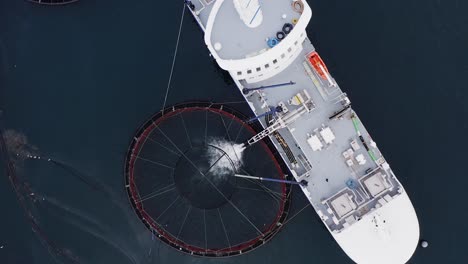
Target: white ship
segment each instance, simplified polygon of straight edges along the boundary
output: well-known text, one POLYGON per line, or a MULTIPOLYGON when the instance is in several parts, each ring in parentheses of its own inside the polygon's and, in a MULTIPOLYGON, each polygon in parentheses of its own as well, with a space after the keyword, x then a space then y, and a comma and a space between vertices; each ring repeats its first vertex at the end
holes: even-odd
POLYGON ((419 225, 415 211, 407 194, 355 112, 347 95, 342 91, 306 35, 306 28, 312 16, 312 11, 307 2, 299 0, 195 0, 185 2, 205 34, 205 41, 211 54, 222 69, 228 71, 256 115, 267 113, 266 118, 260 120, 265 129, 247 143, 252 144, 266 136, 270 137, 296 180, 307 184, 300 187, 325 225, 340 246, 353 261, 362 264, 393 264, 406 263, 414 253, 419 239, 419 225))

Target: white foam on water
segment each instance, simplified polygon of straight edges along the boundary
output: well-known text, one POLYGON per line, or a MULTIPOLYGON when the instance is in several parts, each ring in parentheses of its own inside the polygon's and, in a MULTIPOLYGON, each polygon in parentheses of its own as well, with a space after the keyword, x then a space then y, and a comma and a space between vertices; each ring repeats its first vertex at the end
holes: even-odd
POLYGON ((222 177, 227 176, 234 172, 233 169, 237 170, 242 164, 243 152, 245 148, 242 144, 233 144, 235 143, 223 139, 217 138, 210 138, 207 143, 220 149, 224 151, 227 155, 220 159, 221 155, 225 154, 219 150, 215 148, 208 148, 207 156, 209 161, 210 165, 215 164, 209 171, 213 174, 222 177))

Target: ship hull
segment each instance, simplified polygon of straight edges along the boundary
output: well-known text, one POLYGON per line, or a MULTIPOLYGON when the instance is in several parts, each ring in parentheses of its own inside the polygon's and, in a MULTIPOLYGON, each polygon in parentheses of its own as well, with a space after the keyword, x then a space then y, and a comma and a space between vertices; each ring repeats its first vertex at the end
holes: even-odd
MULTIPOLYGON (((408 262, 416 249, 419 239, 419 226, 418 219, 413 206, 406 192, 393 174, 387 163, 383 162, 379 166, 387 175, 392 176, 394 185, 390 190, 392 196, 386 199, 380 194, 372 198, 374 204, 365 210, 370 210, 355 222, 346 227, 334 230, 330 228, 330 218, 324 219, 323 214, 323 208, 326 203, 325 199, 320 202, 312 201, 314 194, 312 188, 300 187, 333 237, 347 255, 355 262, 361 264, 402 264, 408 262)), ((285 75, 292 80, 297 74, 286 69, 295 69, 303 75, 302 62, 296 63, 303 57, 305 58, 315 53, 317 57, 311 64, 317 73, 317 78, 311 78, 317 88, 319 83, 328 83, 328 87, 337 87, 336 83, 329 74, 324 62, 320 58, 307 37, 302 35, 296 36, 299 43, 304 43, 304 47, 299 48, 290 56, 290 60, 285 62, 277 67, 277 71, 273 73, 266 73, 261 77, 253 77, 241 80, 237 68, 242 68, 244 62, 248 69, 250 63, 258 61, 267 56, 267 51, 253 58, 247 58, 243 60, 227 60, 220 58, 210 41, 210 37, 216 14, 203 15, 205 19, 201 19, 200 12, 192 10, 192 14, 205 33, 205 41, 213 57, 221 68, 227 70, 236 84, 240 91, 247 86, 254 83, 258 86, 268 84, 269 79, 278 79, 277 75, 285 75)), ((242 95, 254 113, 258 114, 263 110, 245 95, 242 95)), ((305 27, 312 15, 309 6, 305 3, 305 13, 302 14, 306 23, 301 25, 305 34, 305 27)), ((291 173, 299 182, 304 179, 290 167, 291 173)), ((216 9, 226 0, 218 0, 211 12, 216 9)), ((278 53, 278 48, 273 48, 271 53, 278 53)), ((286 157, 282 156, 285 163, 290 162, 286 157)), ((267 124, 261 121, 262 127, 267 128, 267 124)), ((310 78, 306 85, 311 86, 310 78)), ((285 151, 277 146, 279 152, 285 151)), ((270 94, 277 93, 271 90, 270 94)), ((365 134, 369 139, 371 135, 365 134)), ((270 134, 270 139, 275 140, 270 134)), ((304 23, 300 19, 298 23, 304 23)), ((371 156, 371 160, 377 161, 371 156)), ((377 151, 376 147, 371 148, 377 151)), ((363 205, 360 208, 369 206, 363 205)), ((343 218, 339 221, 344 222, 343 218)), ((325 176, 313 175, 321 177, 325 176)))
POLYGON ((331 233, 334 238, 347 255, 355 262, 361 264, 386 264, 407 263, 413 254, 419 241, 419 226, 417 217, 411 201, 406 193, 402 193, 391 202, 380 208, 374 212, 365 216, 355 224, 337 234, 331 233))

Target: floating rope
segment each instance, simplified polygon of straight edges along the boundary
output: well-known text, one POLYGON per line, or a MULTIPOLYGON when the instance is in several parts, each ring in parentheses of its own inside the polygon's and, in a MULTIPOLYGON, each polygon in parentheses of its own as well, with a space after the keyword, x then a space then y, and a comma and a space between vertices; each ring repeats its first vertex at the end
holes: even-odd
POLYGON ((175 47, 175 51, 174 51, 172 64, 168 82, 165 95, 164 101, 162 109, 162 113, 164 114, 164 110, 166 105, 168 95, 172 79, 173 73, 177 55, 180 38, 181 33, 183 24, 184 17, 186 6, 186 4, 184 3, 181 17, 179 26, 179 30, 177 39, 175 47))

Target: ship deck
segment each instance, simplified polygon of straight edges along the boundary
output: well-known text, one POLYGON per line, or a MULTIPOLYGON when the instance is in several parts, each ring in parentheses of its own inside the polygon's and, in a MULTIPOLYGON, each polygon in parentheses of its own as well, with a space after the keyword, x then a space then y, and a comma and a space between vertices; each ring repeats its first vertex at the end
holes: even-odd
MULTIPOLYGON (((241 59, 246 57, 253 56, 261 52, 267 50, 266 39, 275 37, 277 32, 281 31, 284 23, 292 23, 292 19, 299 19, 300 14, 294 11, 289 0, 269 1, 267 5, 260 1, 260 11, 263 18, 261 24, 257 27, 253 28, 247 27, 239 17, 239 14, 235 8, 233 0, 223 2, 217 14, 217 23, 215 23, 212 32, 211 44, 220 43, 222 47, 218 52, 221 58, 226 59, 241 59), (286 16, 283 20, 283 15, 286 16)), ((195 9, 203 25, 206 25, 215 0, 194 0, 195 9)))
MULTIPOLYGON (((329 230, 336 233, 355 223, 369 212, 381 207, 401 193, 403 189, 355 112, 350 106, 348 99, 330 75, 330 79, 325 79, 309 61, 306 56, 316 50, 307 37, 300 55, 285 69, 269 79, 252 84, 242 81, 236 81, 239 89, 260 87, 293 81, 294 85, 258 90, 245 96, 255 114, 259 115, 269 111, 271 107, 282 105, 288 110, 273 117, 272 121, 285 120, 296 112, 295 121, 269 135, 293 175, 297 181, 307 180, 308 185, 301 188, 329 230), (309 98, 308 111, 304 111, 305 104, 290 104, 298 96, 309 98), (337 119, 329 118, 339 111, 343 111, 337 119)), ((215 34, 223 34, 224 39, 232 37, 241 41, 252 40, 252 51, 240 45, 230 48, 224 44, 220 55, 244 57, 248 52, 261 50, 258 45, 265 46, 265 34, 274 34, 266 31, 256 36, 248 37, 242 32, 229 22, 215 25, 214 30, 220 30, 215 34), (258 40, 258 44, 253 43, 258 40)), ((199 24, 204 29, 213 5, 214 1, 194 0, 194 13, 199 24)), ((224 20, 241 22, 235 10, 229 10, 235 13, 229 14, 224 20)), ((286 7, 270 5, 278 10, 292 10, 290 6, 286 7)), ((263 118, 260 123, 266 128, 270 124, 263 118)), ((280 16, 277 20, 282 21, 280 16)))
POLYGON ((195 0, 191 2, 194 6, 194 11, 192 11, 196 14, 195 18, 199 19, 200 25, 204 31, 206 26, 210 12, 211 12, 213 5, 216 0, 195 0))
MULTIPOLYGON (((270 136, 283 157, 297 181, 306 180, 309 184, 302 189, 322 219, 332 231, 339 231, 355 222, 368 212, 382 206, 403 190, 390 168, 382 165, 385 161, 377 147, 371 147, 371 137, 360 121, 356 113, 350 107, 340 119, 330 120, 331 115, 345 108, 341 103, 346 96, 338 86, 330 86, 308 63, 306 56, 315 50, 308 38, 303 44, 304 49, 295 61, 282 72, 264 81, 253 84, 241 83, 242 87, 252 88, 271 85, 293 81, 294 85, 258 90, 249 94, 246 98, 251 104, 253 110, 258 115, 268 111, 269 107, 285 104, 290 112, 301 107, 288 104, 288 100, 305 90, 309 94, 314 106, 313 110, 300 115, 293 123, 277 131, 288 145, 288 150, 282 146, 274 135, 270 136), (307 139, 316 134, 322 145, 322 150, 313 150, 307 139), (332 143, 327 144, 319 131, 331 129, 334 136, 332 143), (358 130, 373 153, 374 159, 360 140, 353 122, 352 117, 357 121, 358 130), (366 164, 359 164, 356 158, 362 154, 366 164), (353 150, 349 157, 345 158, 343 152, 353 150), (355 151, 351 145, 352 140, 356 142, 358 146, 355 151), (382 188, 374 190, 371 186, 380 184, 382 188), (348 165, 347 160, 351 160, 353 165, 348 165)), ((262 126, 267 127, 266 120, 261 119, 262 126)), ((289 113, 279 113, 279 118, 289 113)))

